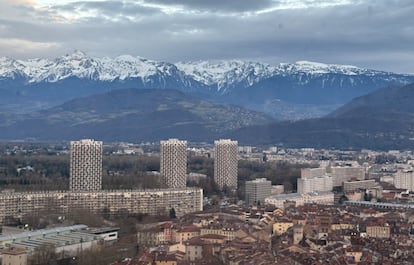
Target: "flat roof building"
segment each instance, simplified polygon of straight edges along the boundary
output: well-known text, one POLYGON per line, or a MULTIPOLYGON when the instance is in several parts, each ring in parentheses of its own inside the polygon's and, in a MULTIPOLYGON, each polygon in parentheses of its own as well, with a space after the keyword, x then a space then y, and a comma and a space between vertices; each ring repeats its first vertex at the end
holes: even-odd
POLYGON ((272 186, 271 181, 266 179, 267 178, 260 178, 250 181, 246 181, 245 184, 245 200, 246 204, 251 205, 255 205, 259 204, 263 205, 264 203, 265 198, 270 196, 271 194, 272 186))

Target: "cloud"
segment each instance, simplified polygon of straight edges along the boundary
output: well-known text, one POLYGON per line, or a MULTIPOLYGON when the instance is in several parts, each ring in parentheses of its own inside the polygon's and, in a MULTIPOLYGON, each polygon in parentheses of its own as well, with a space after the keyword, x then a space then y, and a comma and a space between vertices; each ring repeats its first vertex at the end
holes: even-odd
MULTIPOLYGON (((40 54, 44 53, 44 51, 48 51, 60 48, 59 47, 59 44, 51 42, 39 42, 29 41, 21 39, 7 38, 0 38, 0 47, 7 50, 8 52, 13 54, 19 57, 25 57, 32 56, 33 53, 40 54)), ((42 54, 45 56, 47 54, 42 54)))
POLYGON ((0 56, 27 56, 36 57, 46 54, 51 57, 67 53, 75 49, 83 50, 94 56, 115 56, 123 54, 137 55, 157 60, 171 61, 217 59, 229 59, 233 58, 264 61, 269 63, 292 62, 299 60, 310 60, 331 63, 341 63, 400 72, 413 72, 414 66, 413 59, 414 25, 412 18, 414 11, 414 2, 407 0, 381 0, 377 1, 349 0, 339 0, 333 1, 321 0, 239 1, 223 0, 203 1, 199 0, 103 1, 60 1, 58 5, 38 5, 20 3, 16 5, 9 2, 0 2, 0 35, 4 40, 0 43, 0 56), (21 40, 27 43, 54 44, 50 47, 38 45, 36 50, 29 49, 25 52, 12 50, 6 40, 21 40))
POLYGON ((138 19, 142 16, 148 16, 153 15, 160 12, 159 9, 151 7, 141 5, 137 3, 133 2, 111 1, 101 1, 97 2, 85 1, 81 1, 77 2, 73 2, 62 5, 57 5, 50 8, 55 12, 65 14, 66 17, 72 17, 76 19, 99 18, 103 18, 107 20, 113 21, 124 20, 134 20, 138 19))
POLYGON ((237 0, 211 0, 207 1, 203 0, 154 0, 152 1, 145 1, 148 3, 155 3, 170 6, 180 6, 191 10, 210 11, 215 12, 219 11, 228 12, 240 12, 262 10, 260 9, 268 8, 275 4, 275 1, 269 0, 263 0, 259 1, 255 0, 245 0, 241 1, 237 0))

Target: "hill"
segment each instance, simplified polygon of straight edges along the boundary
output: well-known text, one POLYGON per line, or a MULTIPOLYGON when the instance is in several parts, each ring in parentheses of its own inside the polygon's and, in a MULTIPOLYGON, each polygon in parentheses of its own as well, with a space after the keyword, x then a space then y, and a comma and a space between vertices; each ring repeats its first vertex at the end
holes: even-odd
POLYGON ((106 141, 130 141, 134 142, 153 141, 172 137, 176 137, 192 141, 203 141, 215 139, 224 133, 241 127, 268 123, 272 121, 269 116, 235 106, 222 105, 191 96, 175 90, 165 89, 161 90, 145 89, 120 89, 101 94, 73 100, 52 108, 27 114, 15 115, 0 115, 0 139, 7 139, 68 140, 83 138, 94 138, 106 141))
POLYGON ((354 149, 368 148, 373 149, 409 149, 414 147, 414 108, 412 104, 414 97, 414 84, 401 87, 384 88, 362 97, 357 98, 325 117, 317 119, 311 119, 293 122, 276 122, 271 124, 238 129, 227 136, 238 140, 243 144, 259 145, 264 144, 279 144, 294 147, 308 147, 354 149))

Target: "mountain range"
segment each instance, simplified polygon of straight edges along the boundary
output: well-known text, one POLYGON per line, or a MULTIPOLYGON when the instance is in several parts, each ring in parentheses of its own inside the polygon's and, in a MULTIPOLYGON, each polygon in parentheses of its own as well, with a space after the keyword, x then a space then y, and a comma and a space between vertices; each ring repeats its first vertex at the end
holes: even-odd
POLYGON ((153 61, 138 57, 122 56, 115 58, 93 58, 80 51, 51 60, 45 59, 18 60, 0 57, 0 139, 67 140, 85 138, 94 138, 106 141, 154 141, 174 137, 195 141, 209 141, 219 138, 233 138, 246 145, 283 145, 291 147, 398 149, 414 148, 414 75, 393 73, 364 69, 352 66, 322 64, 304 61, 291 64, 272 65, 255 62, 231 61, 166 63, 153 61))
POLYGON ((69 100, 101 93, 116 89, 132 88, 143 89, 176 89, 206 99, 220 103, 231 104, 266 113, 280 120, 320 117, 329 113, 353 98, 366 94, 382 87, 405 85, 414 81, 414 75, 401 74, 365 69, 352 66, 325 64, 303 61, 291 64, 285 63, 274 65, 256 62, 245 62, 240 60, 184 62, 173 63, 161 62, 125 55, 114 58, 96 58, 79 51, 53 59, 39 59, 19 60, 8 58, 0 58, 0 112, 17 113, 24 113, 57 106, 69 100))

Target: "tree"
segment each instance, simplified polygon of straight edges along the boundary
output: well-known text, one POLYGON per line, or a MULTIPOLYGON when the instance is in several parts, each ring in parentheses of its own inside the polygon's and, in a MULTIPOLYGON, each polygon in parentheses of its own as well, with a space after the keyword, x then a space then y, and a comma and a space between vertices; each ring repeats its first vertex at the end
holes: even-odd
POLYGON ((343 195, 342 195, 339 200, 339 201, 340 204, 344 204, 344 202, 349 200, 347 196, 343 195))
POLYGON ((170 219, 176 219, 176 212, 174 208, 171 208, 169 212, 169 215, 170 219))
POLYGON ((52 261, 54 261, 57 259, 57 255, 55 251, 55 247, 53 244, 49 243, 45 243, 36 248, 29 260, 29 264, 33 265, 40 264, 47 264, 52 261))

